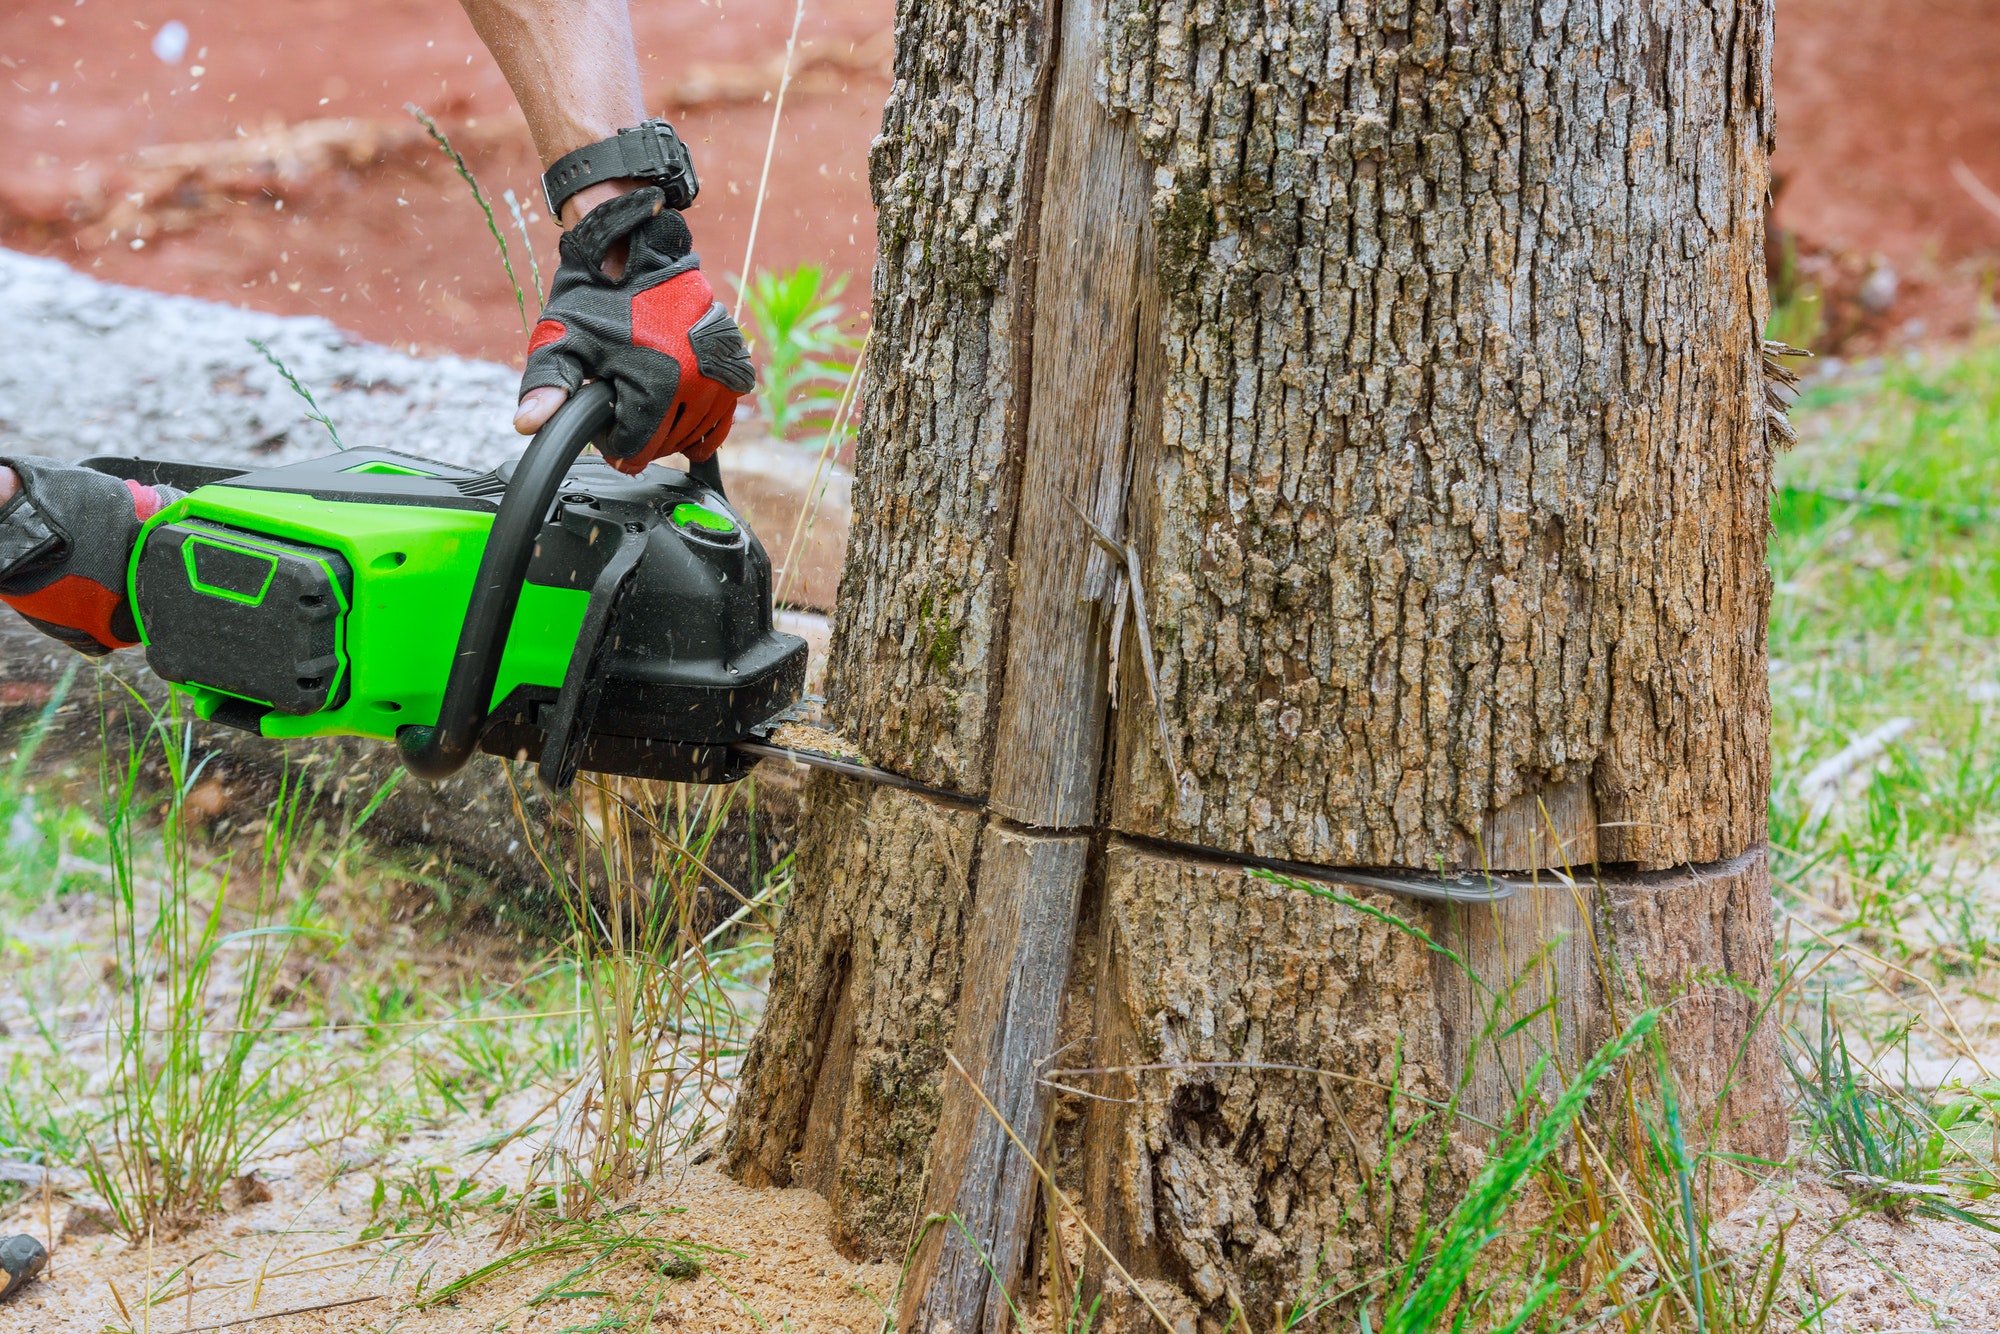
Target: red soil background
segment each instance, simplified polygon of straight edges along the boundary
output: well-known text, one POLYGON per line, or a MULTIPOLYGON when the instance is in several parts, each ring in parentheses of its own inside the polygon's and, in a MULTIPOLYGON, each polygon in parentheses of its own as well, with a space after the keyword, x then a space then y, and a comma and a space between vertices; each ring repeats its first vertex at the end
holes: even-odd
MULTIPOLYGON (((376 341, 514 360, 523 343, 514 296, 468 190, 413 127, 405 102, 428 108, 464 151, 515 244, 517 270, 528 279, 518 240, 498 196, 509 187, 539 219, 538 161, 505 83, 454 0, 13 0, 0 11, 0 245, 55 257, 111 280, 294 314, 318 313, 376 341), (299 171, 265 170, 229 157, 268 127, 332 118, 356 121, 333 165, 307 160, 299 171), (160 26, 175 19, 189 31, 185 56, 170 66, 151 49, 160 26), (148 150, 194 144, 175 169, 148 168, 148 150)), ((780 268, 808 260, 851 275, 850 298, 864 306, 874 245, 865 164, 886 92, 891 0, 807 0, 793 84, 775 146, 754 266, 780 268)), ((632 6, 649 109, 670 115, 694 149, 704 189, 689 218, 711 279, 728 300, 728 276, 741 272, 778 76, 795 9, 787 0, 635 0, 632 6)), ((534 228, 545 271, 553 266, 555 229, 542 219, 534 228)))
MULTIPOLYGON (((0 245, 56 257, 112 280, 292 313, 319 313, 373 340, 513 360, 521 347, 518 314, 483 221, 438 153, 411 135, 403 104, 414 101, 439 115, 492 195, 510 187, 532 204, 538 165, 505 86, 453 0, 17 0, 0 13, 0 245), (152 54, 153 36, 170 19, 188 27, 187 55, 171 66, 152 54), (336 118, 348 123, 271 135, 268 129, 336 118)), ((1861 349, 1970 334, 2000 258, 2000 221, 1953 177, 1954 160, 2000 192, 2000 0, 1784 0, 1779 13, 1778 235, 1790 235, 1798 275, 1828 295, 1828 348, 1861 349), (1856 297, 1867 274, 1887 266, 1897 277, 1895 301, 1871 312, 1856 297)), ((809 261, 852 275, 847 299, 860 319, 873 251, 866 159, 887 89, 892 0, 807 0, 793 84, 776 144, 755 266, 779 268, 809 261)), ((633 0, 650 108, 671 115, 695 147, 705 188, 690 221, 718 289, 741 267, 793 5, 783 0, 633 0)), ((552 263, 554 230, 535 224, 543 263, 552 263)))
POLYGON ((1993 0, 1780 0, 1777 16, 1778 149, 1772 162, 1777 184, 1776 226, 1794 237, 1803 278, 1824 288, 1830 301, 1828 344, 1867 350, 1890 343, 1962 338, 1991 319, 1992 276, 2000 266, 2000 219, 1953 176, 1954 160, 2000 196, 2000 4, 1993 0), (1866 273, 1885 261, 1899 278, 1895 304, 1878 314, 1860 309, 1854 295, 1866 273))

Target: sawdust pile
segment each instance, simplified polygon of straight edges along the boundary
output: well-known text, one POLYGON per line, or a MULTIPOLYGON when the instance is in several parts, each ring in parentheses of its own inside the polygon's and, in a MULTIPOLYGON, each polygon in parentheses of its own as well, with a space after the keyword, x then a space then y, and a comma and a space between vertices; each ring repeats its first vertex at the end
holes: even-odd
MULTIPOLYGON (((62 1202, 28 1201, 0 1226, 47 1239, 52 1225, 59 1243, 49 1271, 0 1312, 0 1331, 45 1334, 99 1334, 139 1316, 139 1294, 150 1289, 162 1294, 149 1325, 158 1334, 238 1320, 249 1314, 320 1308, 254 1322, 258 1334, 379 1331, 393 1325, 400 1334, 469 1334, 497 1330, 528 1332, 590 1327, 644 1285, 662 1286, 636 1265, 570 1286, 584 1294, 525 1306, 574 1264, 560 1257, 523 1267, 434 1309, 423 1309, 414 1298, 499 1258, 494 1223, 398 1248, 357 1239, 370 1220, 375 1178, 395 1164, 328 1165, 323 1151, 302 1150, 267 1166, 269 1198, 233 1211, 178 1241, 134 1246, 102 1234, 62 1202)), ((893 1266, 857 1264, 841 1256, 828 1239, 829 1212, 822 1199, 806 1190, 749 1190, 734 1183, 713 1162, 686 1168, 637 1191, 619 1206, 625 1225, 655 1237, 706 1247, 698 1274, 667 1284, 656 1306, 641 1303, 631 1328, 759 1332, 770 1329, 878 1334, 898 1276, 893 1266)), ((516 1152, 495 1163, 488 1175, 518 1183, 527 1155, 516 1152)))

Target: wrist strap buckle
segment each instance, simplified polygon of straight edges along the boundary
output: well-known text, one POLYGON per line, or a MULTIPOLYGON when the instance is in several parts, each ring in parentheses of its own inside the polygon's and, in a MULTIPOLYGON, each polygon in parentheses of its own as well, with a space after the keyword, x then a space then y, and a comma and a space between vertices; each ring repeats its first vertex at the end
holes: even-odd
POLYGON ((564 155, 543 176, 544 195, 552 220, 559 220, 562 206, 579 191, 607 180, 634 178, 662 188, 668 207, 681 211, 693 204, 700 186, 689 152, 669 122, 655 117, 636 126, 622 129, 614 136, 564 155))

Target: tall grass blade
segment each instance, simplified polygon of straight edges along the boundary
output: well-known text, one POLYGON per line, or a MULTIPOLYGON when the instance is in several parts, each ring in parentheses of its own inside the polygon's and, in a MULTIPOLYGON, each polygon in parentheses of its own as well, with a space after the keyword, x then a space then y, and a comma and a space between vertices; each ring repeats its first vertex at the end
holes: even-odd
MULTIPOLYGON (((1410 1257, 1384 1317, 1381 1334, 1423 1334, 1439 1327, 1457 1292, 1470 1279, 1480 1253, 1495 1239, 1499 1220, 1525 1180, 1558 1145, 1584 1107, 1597 1082, 1654 1028, 1662 1012, 1651 1008, 1635 1017, 1625 1030, 1591 1057, 1579 1074, 1531 1128, 1498 1146, 1443 1228, 1410 1257), (1419 1279, 1418 1271, 1428 1249, 1430 1255, 1419 1279)), ((1537 1282, 1517 1318, 1516 1327, 1544 1303, 1554 1289, 1537 1282)), ((1538 1065, 1522 1094, 1522 1113, 1544 1067, 1538 1065)))
POLYGON ((521 235, 530 270, 532 284, 537 301, 538 316, 544 307, 546 298, 536 250, 523 210, 513 189, 508 187, 503 194, 503 198, 521 235))
MULTIPOLYGON (((738 272, 747 275, 754 272, 752 265, 762 212, 768 191, 768 181, 787 94, 791 80, 795 50, 805 7, 805 0, 796 0, 794 18, 786 46, 780 82, 775 101, 772 120, 755 200, 744 260, 738 272)), ((740 319, 745 298, 741 288, 731 316, 740 319)))
POLYGON ((339 435, 335 424, 318 405, 314 396, 283 360, 270 350, 265 342, 253 337, 246 340, 281 376, 291 388, 306 403, 308 419, 317 422, 327 431, 336 449, 341 451, 346 448, 339 435))
POLYGON ((405 103, 405 110, 417 120, 453 165, 456 172, 469 188, 485 219, 487 227, 497 246, 502 264, 515 295, 524 337, 532 336, 532 325, 525 310, 525 295, 512 263, 508 244, 485 194, 472 170, 446 134, 426 112, 413 103, 405 103))

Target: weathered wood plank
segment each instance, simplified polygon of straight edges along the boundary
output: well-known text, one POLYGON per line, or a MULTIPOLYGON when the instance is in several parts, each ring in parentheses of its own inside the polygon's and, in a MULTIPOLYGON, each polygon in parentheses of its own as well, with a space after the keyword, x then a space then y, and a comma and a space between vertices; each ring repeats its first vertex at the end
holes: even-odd
MULTIPOLYGON (((967 938, 964 976, 953 1050, 971 1078, 1026 1144, 1038 1145, 1050 1098, 1040 1078, 1054 1052, 1060 1002, 1069 977, 1078 899, 1089 857, 1090 839, 1082 836, 1042 836, 989 823, 982 839, 980 875, 967 938)), ((1004 1329, 1008 1301, 1023 1270, 1037 1184, 1029 1162, 962 1080, 952 1074, 944 1085, 944 1108, 930 1154, 931 1183, 925 1213, 951 1215, 956 1221, 928 1232, 906 1272, 901 1329, 975 1331, 1004 1329)))
POLYGON ((995 745, 992 807, 996 813, 1036 827, 1067 828, 1094 824, 1107 704, 1108 639, 1114 607, 1114 565, 1090 537, 1082 516, 1114 536, 1123 535, 1139 338, 1157 338, 1157 327, 1141 329, 1142 291, 1152 283, 1150 173, 1141 157, 1131 116, 1107 116, 1091 87, 1102 52, 1102 0, 1074 0, 1064 6, 1050 117, 1050 147, 1037 232, 1040 243, 1027 445, 1014 537, 1014 589, 1009 621, 1007 674, 995 745))
POLYGON ((1501 809, 1488 812, 1483 820, 1476 864, 1492 871, 1589 868, 1598 861, 1598 832, 1595 803, 1588 777, 1578 776, 1559 783, 1539 784, 1520 794, 1501 809))

